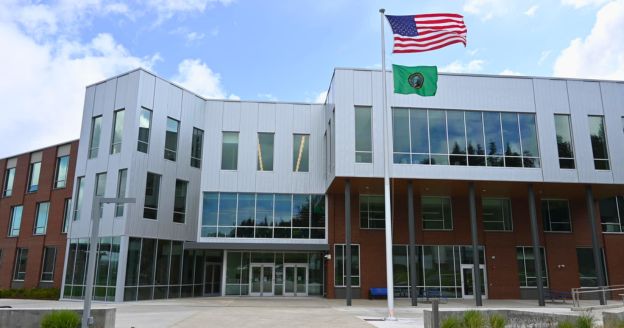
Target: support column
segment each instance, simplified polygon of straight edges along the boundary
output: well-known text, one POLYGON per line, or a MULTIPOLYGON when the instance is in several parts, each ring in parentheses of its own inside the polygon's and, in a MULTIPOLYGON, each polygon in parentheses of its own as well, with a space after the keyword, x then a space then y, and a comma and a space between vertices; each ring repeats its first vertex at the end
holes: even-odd
POLYGON ((409 267, 410 288, 411 302, 412 306, 417 306, 417 299, 418 295, 417 290, 417 277, 416 256, 416 248, 415 225, 414 211, 413 196, 413 186, 412 181, 409 180, 407 189, 408 205, 408 218, 409 240, 409 267))
POLYGON ((475 299, 475 306, 482 306, 481 283, 481 274, 479 264, 479 255, 478 230, 476 214, 476 198, 474 182, 469 182, 469 198, 470 214, 471 228, 473 260, 473 288, 475 299))
POLYGON ((532 183, 528 187, 529 217, 530 215, 531 233, 534 259, 535 259, 536 280, 538 296, 538 306, 545 306, 543 283, 542 270, 542 261, 541 256, 540 247, 536 214, 535 196, 532 183))
MULTIPOLYGON (((603 268, 602 261, 602 254, 600 246, 598 240, 598 233, 596 227, 593 192, 591 185, 586 185, 586 199, 588 215, 587 216, 589 221, 592 243, 592 247, 594 260, 595 270, 598 277, 598 288, 603 288, 605 285, 603 268)), ((605 293, 600 293, 600 305, 606 305, 605 293)))
POLYGON ((345 256, 344 260, 345 266, 345 291, 346 305, 351 307, 352 303, 352 290, 351 281, 352 283, 351 274, 352 276, 351 267, 352 260, 351 247, 351 212, 350 203, 351 199, 350 195, 351 189, 351 184, 349 178, 345 182, 345 195, 344 199, 345 207, 345 256))

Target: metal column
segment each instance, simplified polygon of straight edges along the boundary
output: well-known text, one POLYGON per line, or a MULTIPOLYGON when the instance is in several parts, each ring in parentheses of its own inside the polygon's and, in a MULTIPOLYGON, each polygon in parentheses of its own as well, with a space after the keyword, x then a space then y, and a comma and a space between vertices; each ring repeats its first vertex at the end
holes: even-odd
POLYGON ((350 203, 351 199, 350 195, 351 185, 349 178, 345 182, 345 192, 344 196, 345 210, 345 257, 343 262, 345 265, 345 284, 346 288, 345 291, 346 305, 351 307, 352 303, 351 268, 352 259, 351 248, 351 212, 350 203))
POLYGON ((529 184, 528 189, 529 214, 530 218, 531 230, 531 234, 533 246, 533 253, 535 261, 536 278, 538 297, 538 302, 539 306, 545 306, 543 283, 542 270, 542 261, 541 256, 537 222, 536 213, 535 196, 532 184, 529 184))
POLYGON ((412 181, 409 180, 407 189, 408 205, 408 217, 409 239, 409 270, 411 302, 412 306, 417 306, 417 277, 416 256, 416 246, 414 214, 413 193, 413 186, 412 181))
POLYGON ((475 298, 475 306, 482 306, 481 283, 481 276, 479 264, 478 233, 478 229, 476 215, 476 198, 474 182, 469 182, 469 201, 470 211, 471 231, 472 241, 473 263, 473 284, 474 288, 473 290, 475 298))
MULTIPOLYGON (((594 206, 594 201, 592 189, 591 184, 586 187, 586 199, 588 215, 587 216, 589 221, 592 243, 593 254, 594 260, 595 270, 598 277, 598 288, 602 289, 605 285, 603 268, 602 261, 602 254, 600 246, 598 242, 598 233, 596 227, 595 215, 594 206)), ((600 305, 606 305, 605 293, 600 293, 600 305)))

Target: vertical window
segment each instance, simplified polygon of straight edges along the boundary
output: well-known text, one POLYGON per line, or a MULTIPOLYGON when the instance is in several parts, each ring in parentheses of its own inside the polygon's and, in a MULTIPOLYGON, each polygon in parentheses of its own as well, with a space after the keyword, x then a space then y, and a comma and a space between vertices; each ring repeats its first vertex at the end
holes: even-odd
POLYGON ((23 205, 18 205, 20 206, 15 206, 11 208, 11 221, 8 236, 10 237, 14 237, 19 235, 23 210, 23 205))
POLYGON ((624 232, 624 220, 621 218, 624 214, 624 199, 621 195, 616 197, 606 198, 600 200, 599 205, 601 218, 602 232, 624 232))
POLYGON ((124 115, 125 111, 123 110, 118 110, 114 112, 112 137, 110 153, 113 154, 119 153, 121 150, 122 140, 124 121, 124 115))
POLYGON ((466 136, 464 116, 464 111, 447 111, 448 136, 450 159, 450 165, 467 165, 466 148, 466 136))
POLYGON ((152 111, 145 108, 141 108, 139 119, 139 128, 137 146, 137 150, 147 154, 149 146, 150 130, 152 114, 152 111))
POLYGON ((13 278, 13 280, 17 280, 22 281, 25 279, 28 253, 28 249, 24 248, 17 248, 16 253, 16 257, 15 268, 13 278))
POLYGON ((14 182, 15 174, 15 167, 13 167, 7 169, 5 175, 4 189, 3 193, 4 197, 8 197, 12 195, 12 191, 14 182))
POLYGON ((293 134, 293 172, 309 172, 309 134, 293 134))
POLYGON ((66 188, 68 170, 69 162, 69 156, 62 156, 57 158, 54 187, 57 188, 66 188))
POLYGON ((176 180, 175 191, 174 209, 173 216, 173 222, 183 223, 185 222, 186 206, 187 188, 188 182, 181 180, 176 180))
POLYGON ((49 208, 50 202, 40 202, 42 203, 37 203, 36 216, 34 231, 34 235, 42 235, 46 233, 47 227, 49 208))
POLYGON ((589 124, 590 136, 592 147, 594 162, 594 166, 596 170, 609 170, 609 160, 607 146, 607 142, 604 123, 604 116, 589 116, 589 124))
POLYGON ((190 164, 192 167, 201 168, 202 149, 203 145, 203 139, 204 131, 200 129, 193 128, 192 140, 191 151, 191 162, 190 164))
POLYGON ((562 114, 555 114, 554 117, 555 121, 556 133, 556 138, 558 150, 559 161, 559 165, 561 169, 575 169, 574 153, 573 148, 574 148, 571 130, 570 119, 570 115, 562 114))
POLYGON ((540 167, 536 123, 534 114, 521 114, 518 113, 520 130, 522 155, 523 157, 523 167, 540 167))
POLYGON ((451 199, 448 197, 422 197, 422 208, 423 230, 453 230, 453 224, 451 204, 451 199))
MULTIPOLYGON (((598 287, 598 276, 595 265, 594 261, 594 257, 592 248, 576 248, 577 255, 578 267, 579 271, 580 287, 598 287)), ((604 259, 604 255, 601 251, 601 263, 603 270, 602 270, 606 275, 606 268, 604 259)), ((608 285, 607 277, 605 275, 604 280, 606 285, 608 285)))
POLYGON ((238 148, 239 132, 223 132, 222 151, 222 157, 221 170, 237 170, 238 148))
POLYGON ((146 181, 145 196, 143 218, 157 220, 158 202, 159 195, 160 175, 148 172, 146 181))
POLYGON ((446 113, 442 110, 428 110, 429 120, 429 135, 431 156, 430 160, 432 165, 449 165, 447 136, 446 113))
POLYGON ((559 200, 545 199, 541 201, 542 209, 542 216, 544 231, 549 232, 571 232, 571 223, 569 205, 568 200, 559 200))
POLYGON ((62 227, 62 233, 67 233, 71 214, 72 213, 71 204, 71 198, 66 198, 64 204, 63 220, 62 227))
POLYGON ((496 112, 484 112, 483 114, 484 130, 487 159, 487 166, 504 166, 504 162, 502 157, 503 153, 503 147, 501 126, 500 113, 496 112))
POLYGON ((166 132, 165 143, 164 158, 172 161, 176 161, 178 142, 178 138, 179 128, 180 122, 169 117, 167 119, 166 132))
POLYGON ((54 271, 56 256, 56 247, 45 247, 44 252, 42 264, 42 268, 41 281, 53 281, 54 275, 54 271))
MULTIPOLYGON (((344 287, 346 278, 346 265, 349 265, 346 263, 345 244, 336 244, 334 251, 335 263, 334 267, 335 273, 335 278, 334 285, 337 287, 344 287)), ((360 286, 359 255, 359 245, 352 244, 351 247, 351 284, 354 288, 360 286)))
POLYGON ((511 203, 509 199, 483 198, 482 200, 483 222, 485 231, 512 231, 511 203))
POLYGON ((39 181, 41 166, 41 162, 30 163, 30 167, 29 182, 28 192, 34 192, 38 191, 39 181))
POLYGON ((466 128, 468 161, 468 165, 473 166, 485 166, 485 151, 483 123, 483 113, 479 112, 467 111, 465 114, 466 128))
POLYGON ((74 207, 74 220, 79 220, 80 210, 82 206, 83 193, 84 189, 84 177, 78 177, 77 180, 77 188, 78 186, 76 193, 74 207))
MULTIPOLYGON (((121 198, 125 197, 126 193, 127 175, 127 169, 120 169, 118 172, 117 186, 116 195, 117 198, 121 198)), ((115 205, 115 217, 120 217, 124 215, 124 208, 125 204, 121 203, 115 205)))
MULTIPOLYGON (((536 265, 533 251, 533 247, 518 246, 517 248, 517 258, 519 277, 520 287, 537 287, 537 282, 536 265)), ((543 286, 548 288, 548 274, 547 270, 545 252, 543 247, 539 247, 540 252, 543 286)))
POLYGON ((257 170, 260 171, 273 171, 274 144, 274 133, 258 133, 258 140, 257 151, 258 149, 257 170))
POLYGON ((100 115, 92 118, 91 127, 91 131, 89 145, 88 157, 89 159, 97 157, 99 148, 100 140, 101 128, 102 116, 100 115))
POLYGON ((372 112, 370 107, 355 107, 355 159, 356 163, 372 163, 372 112))
POLYGON ((106 181, 107 173, 105 172, 101 172, 103 173, 97 173, 96 175, 95 188, 95 196, 103 197, 105 195, 106 181))
POLYGON ((360 195, 360 202, 359 206, 360 218, 360 227, 364 229, 384 229, 385 225, 385 218, 384 195, 360 195))

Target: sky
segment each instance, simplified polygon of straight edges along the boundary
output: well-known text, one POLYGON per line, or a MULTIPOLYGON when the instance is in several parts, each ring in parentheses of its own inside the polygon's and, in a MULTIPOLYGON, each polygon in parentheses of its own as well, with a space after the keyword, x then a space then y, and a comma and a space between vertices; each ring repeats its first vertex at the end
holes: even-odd
POLYGON ((0 150, 0 158, 79 138, 85 86, 139 67, 143 67, 206 98, 306 102, 323 102, 335 67, 381 68, 381 24, 379 10, 384 5, 387 14, 398 15, 444 12, 463 14, 468 28, 468 42, 466 47, 460 44, 425 53, 391 55, 391 34, 385 22, 386 65, 437 65, 442 72, 567 77, 624 80, 624 0, 403 0, 383 1, 361 0, 142 0, 123 2, 116 0, 80 0, 34 1, 0 0, 0 150))

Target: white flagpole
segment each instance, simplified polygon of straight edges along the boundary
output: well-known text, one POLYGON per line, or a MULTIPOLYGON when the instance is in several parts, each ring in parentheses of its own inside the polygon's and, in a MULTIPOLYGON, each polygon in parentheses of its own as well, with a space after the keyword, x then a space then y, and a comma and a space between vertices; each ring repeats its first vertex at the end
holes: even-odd
POLYGON ((396 320, 394 308, 394 291, 392 253, 392 234, 391 209, 390 186, 389 179, 390 163, 389 159, 390 155, 388 143, 390 141, 388 125, 387 94, 386 74, 385 53, 384 28, 385 9, 379 9, 381 16, 381 39, 382 61, 382 101, 384 140, 384 194, 385 216, 386 265, 387 295, 388 311, 388 315, 385 319, 391 321, 396 320))

